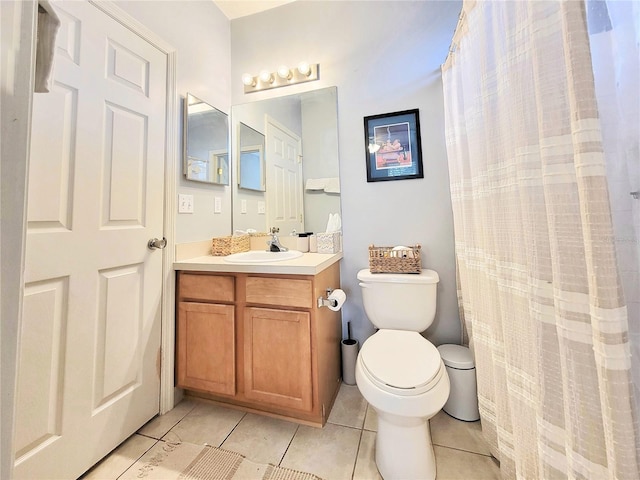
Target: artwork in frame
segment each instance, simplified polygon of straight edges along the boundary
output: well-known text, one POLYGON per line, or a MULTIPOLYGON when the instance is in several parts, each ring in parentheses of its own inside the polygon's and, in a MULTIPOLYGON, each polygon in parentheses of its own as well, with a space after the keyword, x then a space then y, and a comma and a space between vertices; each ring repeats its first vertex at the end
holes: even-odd
POLYGON ((364 117, 367 178, 367 182, 423 178, 423 171, 419 117, 418 109, 397 112, 364 117))

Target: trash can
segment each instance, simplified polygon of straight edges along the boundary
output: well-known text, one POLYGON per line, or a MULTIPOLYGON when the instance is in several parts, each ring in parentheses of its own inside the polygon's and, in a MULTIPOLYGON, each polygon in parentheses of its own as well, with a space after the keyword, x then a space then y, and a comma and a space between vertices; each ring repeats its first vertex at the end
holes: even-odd
POLYGON ((448 374, 450 382, 450 395, 443 409, 447 414, 457 419, 465 421, 477 421, 480 417, 478 407, 476 375, 474 361, 473 357, 468 347, 451 344, 446 344, 438 346, 438 349, 448 374))

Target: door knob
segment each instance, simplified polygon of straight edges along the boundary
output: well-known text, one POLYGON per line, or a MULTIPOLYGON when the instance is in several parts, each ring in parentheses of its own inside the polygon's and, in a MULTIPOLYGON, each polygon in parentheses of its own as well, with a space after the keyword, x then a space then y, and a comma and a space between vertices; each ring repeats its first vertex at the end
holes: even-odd
POLYGON ((147 245, 149 249, 153 250, 158 249, 163 249, 165 248, 167 244, 167 240, 163 237, 162 239, 153 238, 149 240, 147 245))

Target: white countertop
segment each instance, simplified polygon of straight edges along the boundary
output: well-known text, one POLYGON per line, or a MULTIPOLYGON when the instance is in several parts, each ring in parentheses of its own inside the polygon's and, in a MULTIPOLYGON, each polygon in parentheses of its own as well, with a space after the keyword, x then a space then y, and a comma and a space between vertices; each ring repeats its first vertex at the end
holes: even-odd
POLYGON ((176 261, 173 265, 174 270, 181 270, 211 272, 283 274, 316 275, 340 260, 343 256, 342 252, 334 254, 305 253, 300 257, 294 259, 275 262, 246 264, 229 263, 224 260, 224 257, 208 255, 176 261))

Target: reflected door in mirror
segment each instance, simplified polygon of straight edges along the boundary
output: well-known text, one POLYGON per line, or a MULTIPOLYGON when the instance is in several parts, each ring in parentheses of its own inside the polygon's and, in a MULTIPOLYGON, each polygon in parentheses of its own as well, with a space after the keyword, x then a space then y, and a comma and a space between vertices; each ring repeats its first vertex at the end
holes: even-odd
POLYGON ((188 93, 185 100, 184 151, 184 174, 187 179, 200 182, 227 185, 229 182, 228 116, 215 108, 192 95, 188 93))
POLYGON ((339 187, 339 170, 337 108, 337 90, 335 86, 322 89, 256 101, 232 107, 233 167, 232 197, 233 205, 233 225, 231 230, 252 228, 264 232, 275 226, 275 222, 286 217, 291 220, 302 217, 303 224, 298 227, 282 226, 280 232, 288 234, 291 230, 321 232, 325 231, 329 214, 339 213, 341 209, 339 188, 316 187, 320 180, 332 179, 334 186, 339 187), (300 139, 300 146, 285 152, 277 145, 286 145, 268 134, 267 117, 274 120, 300 139), (279 169, 275 164, 280 157, 289 156, 294 150, 303 155, 301 176, 298 168, 292 174, 290 169, 279 169), (264 145, 263 155, 259 163, 262 170, 260 176, 265 182, 258 190, 254 190, 258 183, 245 182, 246 178, 256 177, 255 170, 258 156, 251 153, 252 145, 264 145), (288 191, 293 192, 286 201, 283 193, 275 194, 286 183, 289 187, 288 191), (297 208, 290 205, 295 198, 300 201, 297 208), (250 137, 257 134, 260 139, 258 143, 250 137))
POLYGON ((264 171, 265 159, 264 155, 265 139, 264 135, 243 123, 240 121, 238 134, 239 142, 239 154, 238 165, 239 177, 238 182, 239 188, 258 191, 265 191, 265 184, 264 171))

